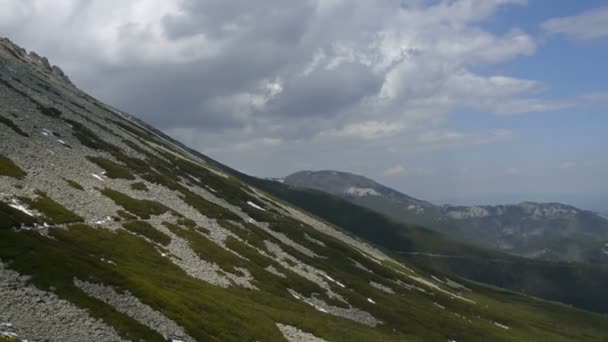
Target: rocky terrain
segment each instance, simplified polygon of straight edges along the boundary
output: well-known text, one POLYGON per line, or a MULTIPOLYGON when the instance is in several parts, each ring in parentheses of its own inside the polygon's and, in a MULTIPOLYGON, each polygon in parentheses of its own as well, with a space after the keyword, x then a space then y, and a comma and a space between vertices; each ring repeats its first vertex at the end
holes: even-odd
POLYGON ((407 264, 369 243, 240 180, 229 169, 184 147, 129 115, 100 102, 79 90, 59 68, 50 66, 48 61, 4 39, 0 40, 0 248, 0 341, 308 341, 505 340, 604 340, 608 334, 606 317, 461 280, 457 283, 446 276, 407 264))
POLYGON ((436 205, 405 195, 362 176, 336 171, 301 171, 284 178, 284 184, 327 192, 336 195, 394 218, 433 229, 450 237, 507 252, 515 255, 544 260, 608 263, 608 259, 602 249, 608 238, 608 219, 598 214, 559 203, 543 203, 525 202, 516 204, 489 206, 468 206, 436 205))

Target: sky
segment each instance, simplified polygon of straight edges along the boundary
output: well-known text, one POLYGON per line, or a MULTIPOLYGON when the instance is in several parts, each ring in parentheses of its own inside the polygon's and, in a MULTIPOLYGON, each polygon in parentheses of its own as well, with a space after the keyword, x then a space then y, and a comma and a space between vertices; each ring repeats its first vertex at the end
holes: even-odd
POLYGON ((175 138, 231 167, 257 176, 282 177, 299 170, 341 170, 364 175, 410 195, 440 203, 492 203, 528 200, 559 201, 608 212, 608 133, 608 5, 605 1, 535 0, 302 0, 298 1, 206 0, 0 0, 0 33, 28 50, 34 50, 62 68, 78 87, 109 104, 142 118, 175 138))

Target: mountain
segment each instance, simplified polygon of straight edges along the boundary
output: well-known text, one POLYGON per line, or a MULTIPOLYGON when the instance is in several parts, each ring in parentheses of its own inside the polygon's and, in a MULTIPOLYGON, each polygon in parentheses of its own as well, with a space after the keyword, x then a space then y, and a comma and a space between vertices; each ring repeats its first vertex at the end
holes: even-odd
POLYGON ((371 196, 379 196, 408 205, 411 205, 424 208, 432 207, 432 204, 406 195, 378 183, 365 177, 345 172, 335 171, 299 171, 284 178, 283 182, 289 185, 314 189, 345 197, 356 198, 371 196))
POLYGON ((284 178, 285 184, 324 191, 341 197, 399 220, 425 226, 445 234, 453 238, 474 243, 516 255, 545 260, 608 263, 608 254, 604 253, 604 247, 608 240, 608 219, 595 213, 559 203, 541 203, 527 202, 510 205, 484 206, 454 206, 448 205, 438 206, 406 195, 377 183, 365 177, 344 172, 330 171, 301 171, 284 178))
MULTIPOLYGON (((239 173, 192 150, 129 115, 104 104, 79 90, 57 67, 51 67, 47 60, 2 39, 0 43, 0 254, 0 341, 63 341, 437 341, 606 340, 608 317, 480 284, 425 268, 364 240, 257 187, 263 181, 239 173)), ((353 217, 366 215, 366 209, 354 207, 353 217)), ((321 206, 331 205, 333 198, 325 199, 321 206)))
POLYGON ((376 211, 355 204, 339 197, 315 190, 291 186, 271 181, 240 175, 242 179, 287 202, 302 208, 319 217, 400 256, 404 260, 434 271, 450 274, 537 297, 564 303, 588 310, 604 313, 608 313, 608 293, 604 290, 608 284, 608 265, 567 262, 552 262, 525 258, 451 239, 445 235, 423 227, 390 218, 376 211))

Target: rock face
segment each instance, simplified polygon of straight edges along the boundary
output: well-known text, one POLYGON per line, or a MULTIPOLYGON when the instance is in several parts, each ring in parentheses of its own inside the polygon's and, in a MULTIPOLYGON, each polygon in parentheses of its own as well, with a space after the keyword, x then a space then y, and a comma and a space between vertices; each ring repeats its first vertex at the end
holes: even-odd
POLYGON ((39 56, 36 52, 32 51, 28 52, 24 49, 20 47, 15 44, 9 39, 4 37, 0 37, 0 47, 5 49, 10 52, 16 57, 26 62, 34 64, 39 66, 47 73, 58 77, 69 83, 72 83, 67 76, 62 70, 61 68, 55 65, 51 65, 46 57, 39 56))
POLYGON ((314 189, 332 194, 399 220, 424 226, 462 241, 471 242, 521 256, 550 260, 608 263, 608 259, 602 251, 601 245, 608 240, 608 220, 597 214, 559 203, 545 203, 525 202, 517 204, 489 206, 438 206, 406 195, 381 185, 365 177, 337 171, 300 171, 286 177, 282 182, 292 186, 314 189))

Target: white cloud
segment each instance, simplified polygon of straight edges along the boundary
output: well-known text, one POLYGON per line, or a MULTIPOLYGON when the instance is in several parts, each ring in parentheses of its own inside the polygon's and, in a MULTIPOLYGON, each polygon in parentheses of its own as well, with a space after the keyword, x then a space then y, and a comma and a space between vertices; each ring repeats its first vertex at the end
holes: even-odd
POLYGON ((429 131, 418 134, 417 141, 423 144, 436 145, 443 145, 447 146, 451 145, 474 144, 482 144, 503 141, 507 141, 513 139, 514 135, 512 131, 503 129, 489 132, 468 132, 444 130, 442 131, 429 131))
POLYGON ((581 13, 577 15, 550 19, 542 23, 542 28, 547 32, 553 34, 562 34, 571 39, 578 40, 591 40, 608 38, 608 7, 603 7, 590 10, 581 13))
POLYGON ((386 169, 383 173, 384 176, 396 176, 402 174, 405 170, 405 169, 402 165, 399 165, 386 169))
MULTIPOLYGON (((514 26, 498 32, 488 30, 485 24, 503 7, 526 5, 524 0, 448 0, 426 1, 311 0, 291 2, 277 0, 257 1, 173 0, 94 1, 82 0, 0 0, 0 32, 24 47, 35 50, 63 68, 75 83, 92 94, 153 124, 169 134, 238 168, 255 169, 258 174, 282 173, 305 162, 308 168, 331 166, 347 168, 388 167, 405 155, 451 148, 510 141, 517 133, 499 127, 511 127, 508 117, 487 121, 488 128, 479 131, 467 126, 469 112, 508 115, 553 111, 583 106, 608 105, 608 94, 599 92, 567 98, 551 99, 552 84, 497 70, 495 66, 534 54, 540 46, 531 34, 514 26)), ((390 174, 421 174, 426 171, 406 164, 395 166, 390 174)), ((369 173, 382 173, 381 169, 368 169, 369 173)))
POLYGON ((358 138, 368 140, 384 138, 392 136, 399 133, 403 128, 401 124, 397 123, 392 123, 381 121, 367 121, 365 122, 361 122, 349 124, 339 129, 333 129, 319 133, 320 137, 337 137, 358 138))
POLYGON ((417 175, 417 176, 430 174, 428 173, 430 172, 426 169, 418 167, 405 167, 402 165, 398 165, 384 170, 382 174, 387 177, 392 177, 401 175, 405 175, 412 176, 417 175))

